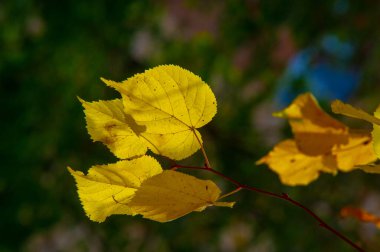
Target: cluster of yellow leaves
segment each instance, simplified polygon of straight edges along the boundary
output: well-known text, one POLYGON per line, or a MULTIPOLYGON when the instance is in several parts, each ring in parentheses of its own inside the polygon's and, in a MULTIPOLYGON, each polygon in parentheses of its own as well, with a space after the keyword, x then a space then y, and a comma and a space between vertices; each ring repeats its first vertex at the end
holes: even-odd
POLYGON ((197 129, 210 122, 216 112, 216 99, 209 86, 197 76, 190 72, 177 66, 163 65, 136 75, 120 83, 101 78, 108 85, 121 93, 122 99, 107 101, 89 102, 81 101, 85 109, 86 118, 88 131, 93 140, 102 142, 118 157, 124 159, 142 155, 149 149, 155 153, 175 160, 179 160, 188 157, 198 150, 202 141, 200 134, 197 129))
MULTIPOLYGON (((234 202, 220 202, 220 189, 212 181, 199 179, 186 174, 170 170, 163 170, 155 159, 146 155, 147 150, 174 160, 180 160, 190 156, 202 147, 202 137, 197 129, 211 121, 217 110, 215 97, 208 85, 197 76, 181 67, 170 65, 156 67, 134 76, 120 83, 102 79, 105 84, 117 90, 121 95, 120 99, 90 102, 79 99, 84 108, 88 131, 92 139, 106 145, 113 154, 121 160, 113 164, 92 166, 86 174, 68 168, 77 183, 79 197, 86 213, 91 220, 101 222, 113 214, 141 215, 146 218, 161 222, 173 220, 193 211, 202 211, 208 206, 233 206, 234 202)), ((372 116, 361 110, 336 100, 332 105, 333 112, 365 120, 373 124, 372 134, 354 132, 345 125, 331 117, 320 108, 315 98, 311 94, 307 93, 297 97, 290 106, 273 115, 288 119, 295 139, 287 139, 276 145, 271 152, 257 162, 259 164, 265 163, 280 176, 281 181, 288 185, 306 185, 318 178, 321 172, 335 174, 339 171, 347 172, 358 168, 367 172, 380 173, 380 166, 374 162, 380 158, 380 105, 372 116)))
POLYGON ((194 74, 180 67, 172 65, 159 66, 136 75, 120 83, 108 80, 102 79, 106 84, 120 92, 122 98, 108 101, 87 102, 80 99, 84 109, 88 131, 92 139, 104 143, 117 158, 125 159, 113 164, 92 166, 89 170, 87 175, 69 168, 70 172, 76 180, 79 196, 85 211, 91 220, 101 222, 113 214, 141 215, 146 218, 162 222, 173 220, 193 211, 201 211, 208 206, 225 206, 232 207, 233 203, 216 201, 220 198, 220 189, 210 180, 201 180, 189 175, 174 171, 168 170, 163 171, 158 162, 150 156, 145 155, 148 149, 155 153, 175 160, 179 160, 190 156, 202 146, 202 138, 197 129, 208 123, 216 113, 216 99, 209 86, 194 74))
POLYGON ((154 158, 145 155, 131 160, 123 160, 113 164, 105 165, 99 165, 91 167, 86 176, 81 171, 74 171, 69 167, 70 172, 74 177, 78 186, 78 193, 84 209, 91 220, 100 222, 104 221, 107 217, 113 214, 122 214, 133 215, 140 214, 147 218, 161 222, 169 221, 178 218, 191 212, 203 210, 205 207, 214 205, 219 206, 232 206, 234 203, 217 202, 220 196, 220 190, 212 181, 206 180, 201 180, 186 174, 170 170, 163 171, 160 165, 154 158))
MULTIPOLYGON (((321 109, 316 100, 310 93, 306 93, 297 97, 290 106, 281 111, 273 115, 284 118, 288 120, 294 135, 294 139, 288 139, 277 144, 271 152, 257 162, 257 164, 261 164, 265 163, 280 176, 282 183, 293 186, 296 185, 306 185, 318 178, 321 172, 335 174, 339 171, 347 172, 359 168, 368 172, 377 172, 377 166, 370 165, 380 157, 379 152, 380 133, 379 132, 380 123, 375 125, 372 135, 364 133, 354 133, 347 126, 331 117, 321 109)), ((373 117, 365 113, 353 113, 360 111, 350 106, 339 101, 337 101, 333 103, 333 112, 340 112, 368 120, 374 123, 378 123, 380 119, 376 118, 378 114, 373 117)), ((376 113, 380 113, 378 108, 376 113)))

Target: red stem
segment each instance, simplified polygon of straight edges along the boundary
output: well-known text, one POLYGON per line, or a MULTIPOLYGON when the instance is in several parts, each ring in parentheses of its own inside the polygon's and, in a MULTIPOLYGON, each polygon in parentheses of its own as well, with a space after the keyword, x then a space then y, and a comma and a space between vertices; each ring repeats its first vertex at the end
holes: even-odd
POLYGON ((318 222, 320 226, 328 230, 347 243, 358 251, 364 252, 363 248, 356 244, 348 238, 332 227, 330 226, 319 217, 311 210, 297 201, 289 197, 289 195, 285 193, 279 194, 243 184, 223 174, 222 173, 211 168, 206 165, 205 167, 188 166, 178 165, 177 164, 171 167, 174 170, 178 168, 182 168, 198 170, 205 170, 213 173, 229 181, 239 188, 240 188, 260 193, 265 195, 284 200, 304 210, 318 222))

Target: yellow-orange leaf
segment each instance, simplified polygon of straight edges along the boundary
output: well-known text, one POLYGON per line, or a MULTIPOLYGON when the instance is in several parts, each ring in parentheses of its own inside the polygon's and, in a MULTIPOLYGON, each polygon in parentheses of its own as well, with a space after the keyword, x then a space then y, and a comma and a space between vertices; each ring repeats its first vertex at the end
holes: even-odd
POLYGON ((380 118, 375 117, 360 109, 356 108, 349 104, 344 103, 340 100, 336 100, 332 102, 331 107, 333 112, 339 114, 345 115, 351 117, 364 120, 370 122, 374 124, 380 125, 380 118))
POLYGON ((374 224, 378 227, 376 228, 380 228, 380 217, 370 213, 360 208, 346 207, 342 209, 341 209, 340 213, 342 217, 353 217, 361 221, 365 222, 369 222, 374 224))
POLYGON ((375 111, 373 116, 362 110, 354 107, 349 104, 344 103, 338 100, 335 100, 331 105, 333 112, 340 114, 341 114, 355 118, 364 120, 373 124, 372 139, 373 137, 373 147, 376 154, 379 159, 380 157, 380 105, 375 111))
POLYGON ((339 170, 347 172, 352 170, 360 166, 368 164, 373 162, 377 159, 376 155, 373 150, 371 136, 364 134, 350 134, 349 139, 347 144, 337 146, 333 146, 332 153, 336 158, 336 162, 339 170))
POLYGON ((232 207, 234 203, 230 202, 218 202, 220 195, 220 189, 211 180, 201 180, 186 174, 169 170, 167 170, 162 173, 151 178, 143 182, 141 186, 129 204, 129 205, 134 212, 141 214, 145 218, 161 222, 165 222, 173 220, 185 215, 193 211, 201 211, 210 206, 225 206, 232 207))
POLYGON ((299 150, 294 140, 289 139, 281 142, 275 146, 273 150, 267 155, 258 161, 257 164, 266 164, 275 172, 280 176, 282 183, 293 186, 296 185, 306 185, 319 177, 320 172, 323 172, 335 174, 340 170, 346 172, 356 169, 361 169, 367 171, 362 167, 376 160, 376 156, 371 145, 371 140, 370 136, 363 134, 349 134, 348 143, 346 144, 334 146, 330 152, 323 155, 315 156, 309 156, 299 150))
POLYGON ((213 93, 207 84, 194 74, 178 66, 170 65, 164 65, 156 67, 134 76, 121 83, 102 79, 105 83, 119 91, 122 95, 125 113, 131 116, 137 124, 145 127, 145 130, 140 134, 147 140, 147 144, 153 152, 178 160, 185 158, 191 155, 200 148, 200 144, 202 143, 201 136, 196 129, 206 124, 212 119, 216 112, 216 100, 213 93))
POLYGON ((289 123, 291 127, 299 150, 307 155, 317 156, 329 153, 334 145, 344 144, 348 142, 348 127, 331 117, 321 109, 313 95, 309 93, 299 95, 292 103, 292 104, 282 111, 273 114, 274 116, 283 117, 289 120, 289 123))
POLYGON ((104 221, 107 217, 113 214, 122 214, 135 215, 136 213, 127 205, 130 201, 141 184, 147 179, 162 172, 162 168, 156 160, 148 156, 140 157, 129 161, 125 160, 113 164, 105 165, 99 165, 91 167, 86 175, 79 171, 75 171, 68 167, 69 171, 76 180, 79 197, 86 213, 89 218, 94 221, 100 222, 104 221))
POLYGON ((279 175, 282 183, 290 186, 301 185, 306 185, 315 180, 319 177, 320 172, 325 172, 335 174, 337 171, 334 158, 330 155, 310 156, 306 155, 298 149, 295 141, 290 139, 281 142, 276 145, 271 152, 259 160, 256 164, 266 164, 275 172, 279 175))
MULTIPOLYGON (((373 129, 372 133, 373 143, 374 150, 378 158, 380 159, 380 124, 376 124, 378 123, 374 124, 373 125, 373 129)), ((378 107, 374 113, 374 116, 378 119, 380 120, 380 106, 378 106, 378 107)))
POLYGON ((380 174, 380 164, 366 164, 368 165, 364 165, 358 166, 358 169, 360 169, 367 173, 369 173, 380 174))
MULTIPOLYGON (((147 150, 147 145, 145 141, 139 137, 131 127, 134 125, 133 120, 126 115, 123 110, 123 105, 121 99, 107 101, 89 102, 80 99, 83 106, 86 118, 88 132, 93 140, 102 142, 118 157, 123 159, 145 154, 147 150)), ((140 131, 144 130, 143 127, 140 131)))

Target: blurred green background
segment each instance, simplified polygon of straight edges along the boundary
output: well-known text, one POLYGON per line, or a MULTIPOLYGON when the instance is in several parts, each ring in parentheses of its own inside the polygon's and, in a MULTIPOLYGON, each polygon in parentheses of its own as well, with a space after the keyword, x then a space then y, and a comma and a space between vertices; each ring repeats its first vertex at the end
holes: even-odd
MULTIPOLYGON (((277 175, 264 166, 255 166, 255 162, 280 140, 290 136, 289 129, 285 122, 271 117, 271 113, 286 105, 297 93, 307 90, 315 91, 324 106, 334 97, 339 97, 372 112, 380 102, 380 30, 378 26, 380 14, 380 2, 368 0, 280 1, 178 1, 174 0, 158 1, 47 1, 14 0, 0 2, 0 66, 2 122, 1 138, 0 215, 0 251, 353 251, 350 247, 328 232, 320 228, 314 220, 301 210, 287 203, 250 192, 242 192, 230 198, 238 202, 233 209, 211 208, 201 213, 193 213, 172 222, 161 224, 137 217, 113 216, 101 224, 92 222, 86 217, 78 199, 74 181, 67 171, 66 165, 86 172, 91 165, 113 162, 117 160, 101 143, 92 143, 85 129, 84 115, 76 95, 88 101, 117 98, 118 94, 101 83, 100 76, 119 81, 159 64, 177 64, 201 76, 212 88, 218 100, 218 113, 212 122, 201 130, 211 162, 216 169, 244 183, 276 192, 286 192, 312 209, 330 224, 371 251, 378 251, 380 244, 380 233, 373 225, 339 219, 339 210, 346 205, 365 207, 368 211, 380 213, 379 177, 359 172, 341 173, 336 176, 324 175, 306 187, 289 187, 281 185, 277 175)), ((209 174, 191 172, 203 178, 213 178, 226 192, 233 186, 209 174)), ((202 157, 198 154, 180 164, 202 164, 202 157)), ((358 121, 348 121, 351 126, 370 127, 358 121)))

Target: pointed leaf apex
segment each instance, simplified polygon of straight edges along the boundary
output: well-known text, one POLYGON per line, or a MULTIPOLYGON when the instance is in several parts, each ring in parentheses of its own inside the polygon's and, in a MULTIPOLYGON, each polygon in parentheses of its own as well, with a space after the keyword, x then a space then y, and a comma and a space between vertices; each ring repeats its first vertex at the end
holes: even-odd
POLYGON ((108 80, 103 77, 100 77, 100 80, 105 83, 108 81, 108 80))
POLYGON ((87 102, 81 98, 78 96, 77 95, 77 99, 81 102, 82 105, 87 102))
POLYGON ((354 118, 364 120, 371 123, 375 124, 380 125, 380 119, 376 117, 371 115, 364 111, 349 104, 344 103, 340 100, 336 100, 332 102, 331 107, 333 112, 337 114, 340 114, 354 118))
POLYGON ((279 111, 277 112, 273 112, 272 115, 273 117, 282 118, 287 118, 287 116, 285 112, 283 111, 279 111))
POLYGON ((116 84, 120 84, 118 82, 111 80, 106 79, 102 77, 100 78, 102 82, 106 84, 107 86, 111 86, 112 87, 116 84))
POLYGON ((232 208, 234 206, 236 202, 214 202, 213 204, 214 206, 223 207, 227 207, 232 208))

